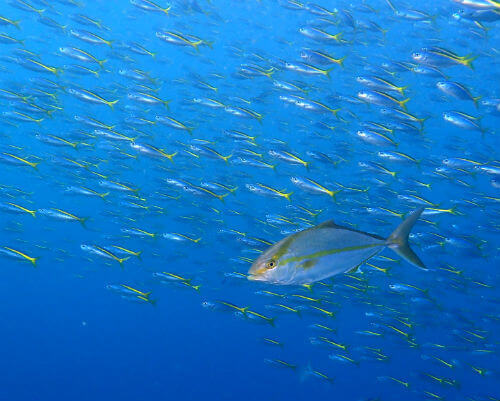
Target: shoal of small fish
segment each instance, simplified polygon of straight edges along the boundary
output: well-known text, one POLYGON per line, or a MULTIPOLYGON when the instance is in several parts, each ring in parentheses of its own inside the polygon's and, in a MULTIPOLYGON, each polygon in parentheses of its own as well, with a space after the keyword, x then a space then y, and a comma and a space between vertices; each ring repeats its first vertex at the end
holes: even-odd
POLYGON ((60 265, 75 278, 102 277, 102 285, 94 290, 106 298, 122 297, 124 310, 139 302, 145 308, 178 308, 171 298, 198 297, 200 314, 212 313, 213 319, 233 320, 254 330, 263 363, 256 370, 281 369, 287 380, 301 380, 312 387, 356 380, 363 385, 360 366, 371 370, 377 384, 371 393, 384 399, 440 399, 494 400, 499 398, 499 210, 500 38, 499 34, 500 4, 494 0, 318 2, 310 3, 292 0, 231 2, 198 0, 150 1, 6 0, 0 7, 0 98, 2 121, 0 149, 1 268, 29 276, 33 267, 42 274, 60 265), (431 271, 421 272, 387 252, 371 259, 356 272, 310 285, 283 287, 248 282, 246 272, 260 253, 285 236, 328 220, 364 231, 388 235, 410 211, 425 205, 425 210, 409 240, 431 271), (287 332, 303 333, 302 344, 287 343, 287 332))

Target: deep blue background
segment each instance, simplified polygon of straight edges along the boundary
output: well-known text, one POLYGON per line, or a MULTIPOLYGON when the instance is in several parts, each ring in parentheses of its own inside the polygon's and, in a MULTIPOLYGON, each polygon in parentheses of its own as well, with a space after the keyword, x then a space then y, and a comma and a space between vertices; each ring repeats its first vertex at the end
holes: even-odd
MULTIPOLYGON (((498 24, 486 23, 488 31, 451 18, 460 7, 452 2, 400 2, 401 11, 416 8, 430 15, 422 23, 395 16, 385 1, 368 2, 377 12, 343 2, 322 2, 323 7, 339 9, 338 25, 324 29, 332 33, 343 31, 347 42, 339 46, 310 41, 298 32, 316 17, 311 12, 286 9, 284 2, 228 1, 197 2, 175 2, 170 14, 144 12, 125 1, 88 1, 78 7, 64 1, 30 3, 67 28, 63 32, 40 23, 36 13, 19 10, 7 1, 0 6, 0 15, 20 22, 21 29, 4 25, 0 31, 17 38, 45 64, 61 67, 79 62, 59 54, 58 47, 76 46, 107 62, 99 77, 43 74, 23 68, 15 57, 16 45, 0 44, 0 88, 28 95, 42 103, 30 78, 47 77, 66 87, 77 85, 100 94, 107 99, 120 99, 115 109, 83 102, 60 90, 56 92, 59 110, 40 124, 15 121, 3 114, 0 150, 41 162, 38 168, 0 164, 0 202, 14 202, 33 210, 55 207, 89 219, 86 229, 76 222, 57 221, 44 216, 0 213, 0 244, 40 258, 36 266, 0 255, 1 341, 0 400, 170 399, 189 400, 222 399, 310 400, 423 399, 425 390, 449 399, 487 400, 498 395, 499 298, 498 293, 498 176, 475 172, 471 167, 435 174, 445 158, 459 157, 498 167, 498 110, 443 96, 434 86, 438 78, 398 71, 395 65, 380 69, 384 62, 411 62, 411 52, 434 45, 478 57, 472 70, 460 65, 442 71, 483 98, 498 98, 498 24), (422 272, 404 262, 372 261, 377 266, 391 267, 389 276, 365 267, 358 278, 336 277, 325 287, 316 285, 311 293, 303 287, 280 288, 227 277, 230 272, 246 273, 250 265, 238 257, 256 258, 256 249, 218 231, 230 228, 274 243, 288 232, 329 219, 387 237, 401 219, 368 211, 366 207, 383 207, 405 213, 417 206, 397 200, 397 194, 416 194, 446 209, 456 205, 459 214, 441 213, 417 224, 411 243, 431 271, 422 272), (378 150, 392 150, 361 142, 355 135, 363 120, 389 124, 376 105, 354 104, 335 95, 355 97, 362 88, 355 78, 370 73, 408 87, 409 112, 427 119, 423 133, 395 133, 398 149, 422 161, 418 165, 385 165, 399 174, 397 179, 359 167, 358 161, 378 161, 378 150), (79 129, 91 134, 92 128, 76 124, 73 115, 88 116, 116 125, 119 132, 137 136, 123 120, 136 114, 153 120, 155 115, 169 115, 195 128, 193 135, 159 126, 141 128, 138 141, 179 153, 172 163, 140 155, 132 160, 130 144, 90 137, 79 150, 59 148, 39 142, 33 134, 40 132, 71 139, 79 129), (113 190, 106 200, 67 195, 65 188, 77 184, 105 192, 97 177, 85 170, 60 166, 56 158, 63 156, 95 163, 94 171, 138 188, 144 205, 161 207, 162 212, 132 210, 123 205, 126 195, 113 190), (223 135, 225 129, 241 130, 257 137, 255 149, 267 163, 277 164, 276 171, 246 167, 202 156, 195 158, 182 151, 197 137, 225 156, 243 146, 223 135), (339 121, 329 114, 309 112, 282 102, 269 77, 240 77, 236 73, 243 63, 277 68, 272 78, 307 85, 309 98, 341 109, 339 121), (297 62, 302 47, 314 47, 338 57, 346 56, 345 67, 334 66, 330 78, 303 76, 284 70, 282 61, 297 62), (331 319, 306 309, 301 316, 268 310, 266 306, 278 302, 299 306, 289 299, 277 301, 256 293, 263 289, 284 294, 301 294, 332 301, 321 305, 338 313, 331 319), (145 70, 158 81, 156 96, 172 101, 168 111, 162 106, 145 106, 126 99, 137 83, 118 74, 121 68, 145 70), (215 181, 239 188, 223 202, 171 188, 160 180, 171 177, 195 183, 215 181), (327 336, 349 346, 346 354, 360 362, 358 366, 328 359, 329 354, 338 350, 312 346, 309 337, 323 335, 309 327, 316 322, 336 328, 338 333, 327 336), (117 263, 81 251, 81 243, 101 245, 118 244, 142 252, 142 259, 130 258, 121 270, 117 263), (370 189, 365 193, 343 191, 335 203, 327 196, 310 195, 291 185, 290 176, 306 176, 330 188, 342 185, 370 189), (257 183, 293 192, 291 204, 324 211, 316 220, 292 211, 284 198, 259 197, 244 186, 257 183), (263 124, 191 103, 195 97, 212 97, 226 104, 246 107, 263 114, 263 124), (224 300, 276 318, 276 327, 255 322, 227 311, 202 308, 202 302, 224 300), (161 29, 196 35, 213 43, 212 48, 200 46, 199 52, 161 42, 154 33, 161 29), (478 116, 487 132, 466 131, 446 123, 440 114, 453 109, 478 116), (152 293, 157 305, 131 302, 106 289, 106 285, 123 283, 152 293), (167 271, 191 278, 201 290, 162 284, 152 278, 152 272, 167 271), (381 324, 394 324, 395 314, 409 318, 417 348, 381 324), (113 46, 85 44, 67 33, 72 28, 87 29, 114 41, 113 46), (271 159, 266 152, 284 148, 311 162, 310 169, 271 159), (102 21, 109 31, 79 26, 68 16, 77 12, 102 21), (337 167, 323 164, 307 156, 310 149, 346 159, 337 167), (119 44, 133 40, 158 53, 155 58, 133 54, 119 44), (155 239, 125 238, 120 229, 134 226, 160 235, 155 239), (388 285, 403 282, 427 290, 427 294, 395 294, 388 285), (160 233, 176 232, 202 239, 198 244, 165 240, 160 233), (365 346, 378 348, 391 358, 386 362, 364 360, 365 346), (264 223, 270 214, 290 217, 294 224, 278 227, 264 223), (334 379, 333 384, 303 373, 308 365, 334 379), (457 380, 461 386, 439 385, 423 373, 457 380), (198 89, 195 74, 218 88, 216 93, 198 89), (452 370, 425 358, 432 354, 457 365, 452 370), (264 359, 280 359, 298 366, 294 369, 270 365, 264 359), (384 34, 362 28, 371 20, 388 31, 384 34), (384 332, 379 339, 355 334, 362 329, 384 332), (349 9, 357 22, 354 30, 340 15, 349 9), (432 184, 431 188, 416 187, 403 179, 415 179, 432 184), (409 389, 381 378, 388 376, 409 382, 409 389), (264 336, 283 342, 283 348, 264 344, 264 336), (485 377, 473 372, 471 365, 489 370, 485 377), (321 121, 337 127, 332 131, 317 127, 321 121), (464 273, 458 275, 442 269, 450 265, 464 273), (159 193, 182 196, 176 200, 163 198, 159 193), (363 286, 363 292, 347 288, 345 284, 363 286), (271 139, 286 141, 286 148, 271 139), (366 312, 382 314, 371 319, 366 312)), ((16 102, 1 98, 2 112, 16 110, 16 102)))

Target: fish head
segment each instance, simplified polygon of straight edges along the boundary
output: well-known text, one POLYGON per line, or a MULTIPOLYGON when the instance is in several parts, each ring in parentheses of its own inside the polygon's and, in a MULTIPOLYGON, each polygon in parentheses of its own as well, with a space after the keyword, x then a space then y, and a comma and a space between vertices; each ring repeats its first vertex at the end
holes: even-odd
POLYGON ((296 270, 293 263, 283 263, 291 243, 290 239, 294 236, 290 236, 273 245, 269 248, 255 260, 248 272, 248 279, 252 281, 259 281, 277 284, 285 284, 290 283, 295 275, 296 270))
POLYGON ((359 91, 357 96, 358 96, 359 99, 363 100, 367 100, 369 98, 369 94, 367 92, 363 91, 359 91))

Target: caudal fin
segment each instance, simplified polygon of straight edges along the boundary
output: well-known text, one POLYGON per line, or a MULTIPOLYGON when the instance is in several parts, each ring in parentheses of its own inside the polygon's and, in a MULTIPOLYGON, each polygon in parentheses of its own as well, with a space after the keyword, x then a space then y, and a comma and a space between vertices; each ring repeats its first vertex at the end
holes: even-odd
POLYGON ((422 269, 428 270, 418 256, 413 251, 410 247, 408 241, 408 237, 412 228, 424 210, 424 206, 412 212, 392 233, 387 240, 387 246, 397 253, 397 254, 410 263, 422 269))

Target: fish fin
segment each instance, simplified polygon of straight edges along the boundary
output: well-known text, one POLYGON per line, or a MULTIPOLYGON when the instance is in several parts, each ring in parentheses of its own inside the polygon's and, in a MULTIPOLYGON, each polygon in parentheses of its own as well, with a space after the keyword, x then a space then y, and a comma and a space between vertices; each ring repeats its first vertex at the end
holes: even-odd
POLYGON ((463 64, 473 70, 474 70, 474 67, 472 63, 477 57, 478 56, 467 56, 462 60, 463 62, 463 64))
POLYGON ((412 212, 392 233, 387 240, 387 246, 394 251, 409 263, 422 269, 427 270, 424 264, 417 255, 413 252, 408 243, 408 237, 412 228, 424 210, 424 206, 412 212))
POLYGON ((313 284, 302 284, 302 286, 306 288, 311 292, 312 292, 312 290, 313 284))
POLYGON ((122 259, 118 258, 116 259, 119 263, 122 267, 123 266, 123 262, 128 261, 126 260, 130 259, 130 257, 126 257, 124 258, 120 258, 122 259))
POLYGON ((315 228, 338 228, 341 226, 339 226, 332 220, 328 220, 316 226, 315 228))
POLYGON ((345 273, 356 273, 360 266, 364 264, 366 262, 364 261, 354 267, 350 270, 345 273))
POLYGON ((408 99, 405 99, 399 102, 399 105, 405 110, 407 110, 406 104, 410 99, 411 98, 406 98, 408 99))

